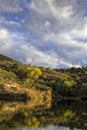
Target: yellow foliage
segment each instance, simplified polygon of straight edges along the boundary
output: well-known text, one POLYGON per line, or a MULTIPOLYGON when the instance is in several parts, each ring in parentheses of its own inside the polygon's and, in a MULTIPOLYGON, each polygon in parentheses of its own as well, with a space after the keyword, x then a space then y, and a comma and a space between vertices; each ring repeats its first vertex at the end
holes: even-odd
POLYGON ((40 123, 36 117, 31 117, 33 118, 27 118, 25 119, 25 123, 27 127, 35 128, 39 127, 40 123))
POLYGON ((71 118, 74 114, 72 111, 72 110, 67 109, 63 114, 63 116, 67 118, 71 118))
POLYGON ((75 82, 73 81, 66 81, 68 80, 64 81, 65 86, 69 88, 73 86, 74 84, 75 86, 75 82))
POLYGON ((27 67, 27 77, 26 81, 29 82, 32 80, 35 80, 39 78, 39 76, 43 75, 42 74, 41 70, 38 68, 33 67, 29 67, 28 69, 27 67))

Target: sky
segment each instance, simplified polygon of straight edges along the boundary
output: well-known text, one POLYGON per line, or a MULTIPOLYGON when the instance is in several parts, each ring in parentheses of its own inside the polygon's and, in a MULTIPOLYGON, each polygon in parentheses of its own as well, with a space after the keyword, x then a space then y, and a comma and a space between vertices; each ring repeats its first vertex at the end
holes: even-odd
POLYGON ((55 68, 65 68, 76 67, 87 66, 87 0, 0 0, 0 53, 15 59, 21 62, 33 65, 48 67, 55 68))

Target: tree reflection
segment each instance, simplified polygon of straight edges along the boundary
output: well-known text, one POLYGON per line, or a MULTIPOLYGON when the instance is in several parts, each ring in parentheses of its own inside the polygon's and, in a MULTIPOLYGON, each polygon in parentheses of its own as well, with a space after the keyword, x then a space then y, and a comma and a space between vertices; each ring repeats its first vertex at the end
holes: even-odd
POLYGON ((55 104, 50 108, 49 109, 45 106, 36 106, 32 108, 30 107, 29 109, 29 105, 26 105, 29 103, 17 102, 0 102, 0 130, 12 130, 10 129, 20 127, 23 128, 32 128, 45 127, 51 125, 56 125, 68 127, 73 130, 75 128, 80 128, 82 130, 84 129, 85 130, 87 129, 87 102, 70 102, 66 101, 68 102, 59 102, 55 104))

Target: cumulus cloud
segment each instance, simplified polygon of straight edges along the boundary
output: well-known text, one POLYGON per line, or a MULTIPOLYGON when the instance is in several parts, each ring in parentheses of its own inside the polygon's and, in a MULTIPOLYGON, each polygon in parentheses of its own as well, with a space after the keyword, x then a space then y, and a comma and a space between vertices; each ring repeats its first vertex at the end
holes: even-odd
POLYGON ((58 68, 65 67, 71 67, 75 66, 75 67, 87 65, 87 53, 86 55, 87 49, 87 11, 86 9, 87 1, 75 0, 69 1, 71 0, 43 0, 45 1, 39 0, 22 0, 24 1, 18 0, 8 0, 8 2, 4 0, 0 0, 1 1, 0 14, 1 14, 0 19, 0 52, 7 55, 26 63, 30 63, 34 65, 46 66, 55 67, 55 68, 60 67, 58 68))

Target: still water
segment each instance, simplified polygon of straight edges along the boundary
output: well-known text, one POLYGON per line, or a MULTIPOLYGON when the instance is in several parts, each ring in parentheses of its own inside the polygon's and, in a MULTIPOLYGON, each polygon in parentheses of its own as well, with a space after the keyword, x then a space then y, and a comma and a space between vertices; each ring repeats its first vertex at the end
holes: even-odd
MULTIPOLYGON (((25 129, 21 128, 13 129, 14 130, 71 130, 67 127, 55 126, 51 126, 53 125, 49 126, 45 128, 39 127, 41 128, 33 128, 25 129)), ((82 130, 80 129, 75 129, 77 128, 73 129, 74 130, 82 130)))
POLYGON ((87 103, 86 101, 82 102, 69 101, 63 102, 65 101, 59 102, 51 103, 48 105, 44 104, 44 103, 41 105, 35 104, 31 102, 9 102, 1 101, 0 104, 0 130, 87 130, 87 103))

